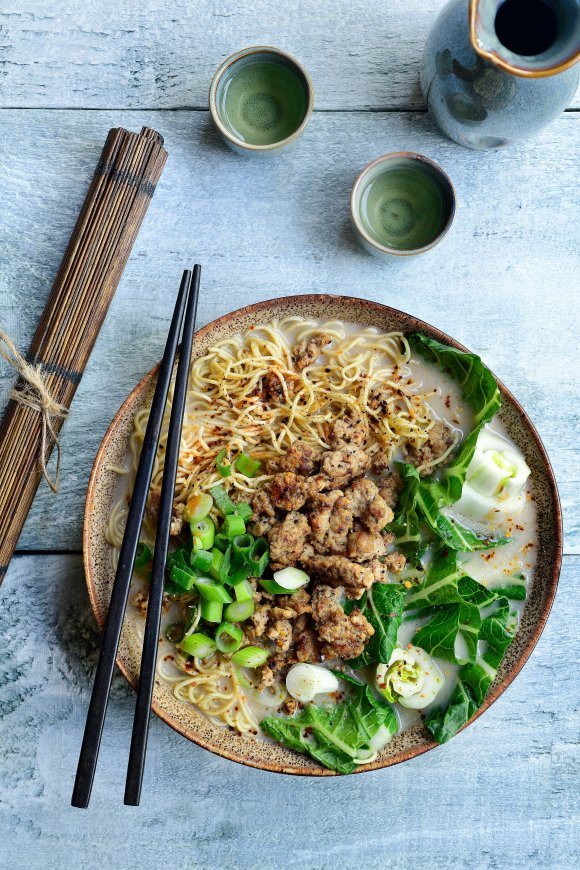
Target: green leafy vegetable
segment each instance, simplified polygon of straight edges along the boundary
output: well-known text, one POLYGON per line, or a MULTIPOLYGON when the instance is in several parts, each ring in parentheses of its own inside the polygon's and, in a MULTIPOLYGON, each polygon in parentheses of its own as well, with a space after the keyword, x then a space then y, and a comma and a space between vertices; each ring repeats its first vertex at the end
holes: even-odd
MULTIPOLYGON (((416 468, 408 463, 396 463, 403 480, 404 485, 397 504, 397 523, 401 524, 399 528, 412 539, 416 536, 416 518, 422 521, 436 537, 443 541, 449 547, 458 551, 474 551, 490 549, 506 543, 510 540, 504 537, 496 539, 489 537, 480 538, 475 532, 443 513, 440 508, 447 504, 444 492, 437 481, 422 481, 416 468)), ((394 527, 391 522, 390 530, 394 527)))
POLYGON ((422 648, 432 655, 452 662, 462 664, 468 661, 475 661, 481 622, 479 607, 462 601, 457 603, 438 608, 432 619, 415 633, 412 641, 414 645, 422 648), (462 640, 464 649, 457 651, 456 642, 462 640))
POLYGON ((447 706, 434 711, 424 723, 438 743, 445 743, 463 727, 481 706, 498 670, 507 649, 513 638, 517 623, 517 615, 509 609, 509 602, 505 598, 499 600, 497 610, 482 620, 480 631, 480 637, 487 645, 486 651, 473 662, 466 665, 460 669, 458 681, 447 706))
POLYGON ((359 601, 348 601, 345 606, 345 612, 350 613, 356 606, 360 609, 375 630, 374 634, 370 639, 361 655, 353 659, 348 663, 355 669, 365 667, 370 664, 381 662, 388 662, 397 640, 397 633, 402 621, 402 613, 406 590, 403 585, 377 583, 365 593, 359 601))
MULTIPOLYGON (((370 687, 349 677, 346 699, 339 704, 321 705, 309 704, 293 718, 269 716, 262 720, 261 727, 269 737, 299 752, 307 754, 325 766, 340 773, 352 773, 359 763, 363 763, 365 754, 370 758, 373 753, 373 738, 381 737, 385 743, 397 730, 397 719, 392 707, 384 700, 375 697, 370 687)), ((339 674, 341 679, 345 679, 344 674, 339 674)))

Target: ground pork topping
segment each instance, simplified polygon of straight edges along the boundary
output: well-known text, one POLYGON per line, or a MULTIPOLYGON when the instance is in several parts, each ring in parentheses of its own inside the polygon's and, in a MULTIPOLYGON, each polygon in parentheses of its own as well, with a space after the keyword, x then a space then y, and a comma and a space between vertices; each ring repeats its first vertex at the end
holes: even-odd
POLYGON ((367 442, 369 432, 367 422, 356 412, 352 409, 348 408, 342 417, 335 421, 332 426, 329 438, 329 444, 334 449, 340 449, 352 444, 361 447, 367 442))
POLYGON ((391 510, 395 508, 398 498, 398 496, 403 486, 403 480, 398 472, 391 472, 388 476, 382 479, 379 483, 379 493, 387 505, 391 510))
POLYGON ((370 561, 378 557, 384 556, 386 552, 386 542, 379 532, 371 532, 359 525, 357 526, 349 534, 348 538, 347 555, 353 561, 360 563, 370 561))
POLYGON ((296 511, 291 511, 283 520, 272 527, 267 534, 270 546, 270 560, 273 566, 285 566, 295 564, 303 561, 311 555, 313 551, 311 546, 307 544, 307 538, 310 532, 310 526, 306 516, 296 511))
POLYGON ((292 349, 292 357, 296 370, 301 371, 305 368, 313 364, 321 353, 322 348, 331 343, 332 339, 326 333, 321 333, 308 339, 304 339, 297 344, 292 349))
POLYGON ((291 446, 286 454, 276 461, 277 468, 276 470, 281 472, 286 471, 293 472, 298 475, 308 477, 314 474, 318 469, 321 456, 321 450, 317 448, 300 441, 295 441, 291 446))
POLYGON ((366 453, 355 445, 349 445, 341 449, 329 451, 324 454, 321 463, 321 473, 329 479, 333 487, 340 488, 348 484, 352 480, 365 474, 370 465, 370 460, 366 453))
POLYGON ((333 587, 344 587, 347 597, 358 599, 374 582, 382 580, 384 576, 384 571, 380 562, 375 559, 366 564, 357 564, 344 556, 336 555, 323 556, 315 555, 306 562, 307 569, 314 578, 333 587))
POLYGON ((274 475, 267 485, 267 489, 271 503, 274 507, 287 511, 291 511, 298 510, 303 507, 311 492, 311 485, 308 479, 291 472, 282 472, 274 475))
POLYGON ((348 616, 344 611, 341 603, 339 590, 323 585, 318 585, 314 591, 312 598, 313 617, 320 637, 325 643, 322 648, 323 655, 328 659, 337 658, 348 660, 360 655, 363 651, 367 641, 374 633, 374 629, 357 607, 348 616))
POLYGON ((371 532, 378 532, 394 519, 393 511, 386 503, 380 494, 376 484, 367 477, 354 481, 351 486, 345 493, 348 499, 350 509, 354 517, 360 519, 361 523, 371 532))
POLYGON ((348 506, 348 501, 340 490, 334 490, 328 493, 323 493, 318 495, 309 502, 309 518, 311 533, 311 539, 315 550, 320 553, 343 553, 346 548, 348 535, 353 523, 353 515, 348 506))
MULTIPOLYGON (((455 436, 453 432, 445 422, 440 420, 435 423, 429 432, 426 442, 419 448, 407 447, 407 458, 413 465, 420 468, 423 465, 432 463, 448 450, 455 443, 455 436)), ((432 473, 432 468, 428 467, 419 471, 420 475, 424 476, 432 473)))

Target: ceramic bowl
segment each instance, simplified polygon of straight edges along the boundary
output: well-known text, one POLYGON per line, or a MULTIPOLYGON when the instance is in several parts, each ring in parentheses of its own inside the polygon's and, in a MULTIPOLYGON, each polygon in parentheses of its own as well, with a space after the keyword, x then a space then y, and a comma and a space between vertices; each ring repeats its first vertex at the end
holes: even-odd
POLYGON ((401 151, 387 154, 375 159, 362 170, 355 182, 351 193, 350 206, 351 221, 358 241, 367 252, 380 259, 390 260, 392 256, 407 257, 426 252, 432 249, 442 240, 449 230, 454 220, 456 208, 456 199, 453 185, 447 174, 432 160, 416 152, 401 151), (405 249, 393 247, 382 243, 366 229, 361 216, 361 200, 369 183, 394 166, 399 168, 418 163, 434 177, 440 187, 447 206, 446 220, 438 234, 428 243, 420 247, 405 249))
MULTIPOLYGON (((555 480, 547 455, 536 431, 523 409, 507 389, 500 384, 503 402, 499 415, 513 440, 523 452, 531 469, 531 480, 538 510, 539 537, 537 551, 538 563, 518 633, 508 650, 497 678, 476 718, 500 696, 521 670, 538 640, 547 619, 556 590, 561 560, 561 513, 555 480)), ((130 394, 114 418, 97 453, 89 483, 85 512, 83 542, 86 577, 90 599, 99 628, 103 630, 112 584, 111 549, 104 536, 108 516, 114 501, 118 478, 111 468, 122 464, 127 451, 135 413, 151 400, 158 367, 154 367, 130 394)), ((361 299, 327 295, 306 295, 282 298, 252 305, 215 320, 196 333, 193 356, 202 355, 213 343, 256 324, 289 315, 324 319, 342 319, 385 330, 419 331, 463 350, 462 346, 441 331, 414 317, 383 305, 361 299)), ((221 756, 251 766, 279 773, 324 776, 335 775, 312 760, 279 745, 247 738, 215 725, 192 706, 177 700, 167 684, 157 679, 154 686, 153 711, 186 738, 221 756)), ((373 763, 362 767, 361 771, 386 767, 413 758, 436 746, 423 726, 419 724, 395 736, 373 763)), ((117 664, 132 686, 136 687, 139 671, 140 645, 137 627, 127 618, 122 633, 117 664)))
POLYGON ((243 49, 226 58, 216 71, 211 81, 209 93, 209 107, 212 118, 224 142, 235 152, 244 156, 268 156, 278 154, 294 144, 304 131, 311 117, 314 107, 314 90, 311 78, 300 62, 290 54, 274 47, 258 45, 243 49), (287 137, 273 143, 260 145, 247 142, 237 136, 233 130, 225 123, 219 107, 221 92, 230 75, 236 68, 257 60, 265 60, 290 67, 301 81, 306 95, 306 107, 304 116, 299 126, 287 137))

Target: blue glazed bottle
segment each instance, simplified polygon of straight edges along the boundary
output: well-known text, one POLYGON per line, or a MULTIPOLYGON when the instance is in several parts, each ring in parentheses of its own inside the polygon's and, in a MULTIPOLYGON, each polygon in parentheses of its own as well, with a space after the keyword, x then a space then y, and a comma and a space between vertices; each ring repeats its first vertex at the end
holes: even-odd
POLYGON ((569 104, 577 88, 580 72, 580 0, 450 0, 437 18, 426 44, 421 71, 421 87, 431 115, 442 132, 457 143, 473 149, 494 150, 524 140, 534 135, 562 112, 569 104))

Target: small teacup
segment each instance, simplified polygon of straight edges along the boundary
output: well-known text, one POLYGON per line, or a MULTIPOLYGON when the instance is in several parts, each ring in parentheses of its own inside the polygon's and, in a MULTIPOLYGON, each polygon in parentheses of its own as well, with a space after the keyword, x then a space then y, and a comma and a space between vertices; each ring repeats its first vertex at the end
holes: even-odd
POLYGON ((226 59, 217 70, 212 80, 209 93, 209 106, 212 117, 225 143, 237 153, 246 155, 278 153, 296 141, 306 127, 314 108, 314 89, 308 73, 296 59, 279 49, 267 46, 254 46, 237 52, 226 59))
POLYGON ((371 163, 360 173, 353 187, 350 204, 352 221, 357 239, 365 250, 377 257, 386 259, 393 255, 408 256, 425 252, 433 248, 447 233, 454 219, 456 202, 454 188, 447 174, 430 159, 412 152, 395 152, 378 158, 371 163))

